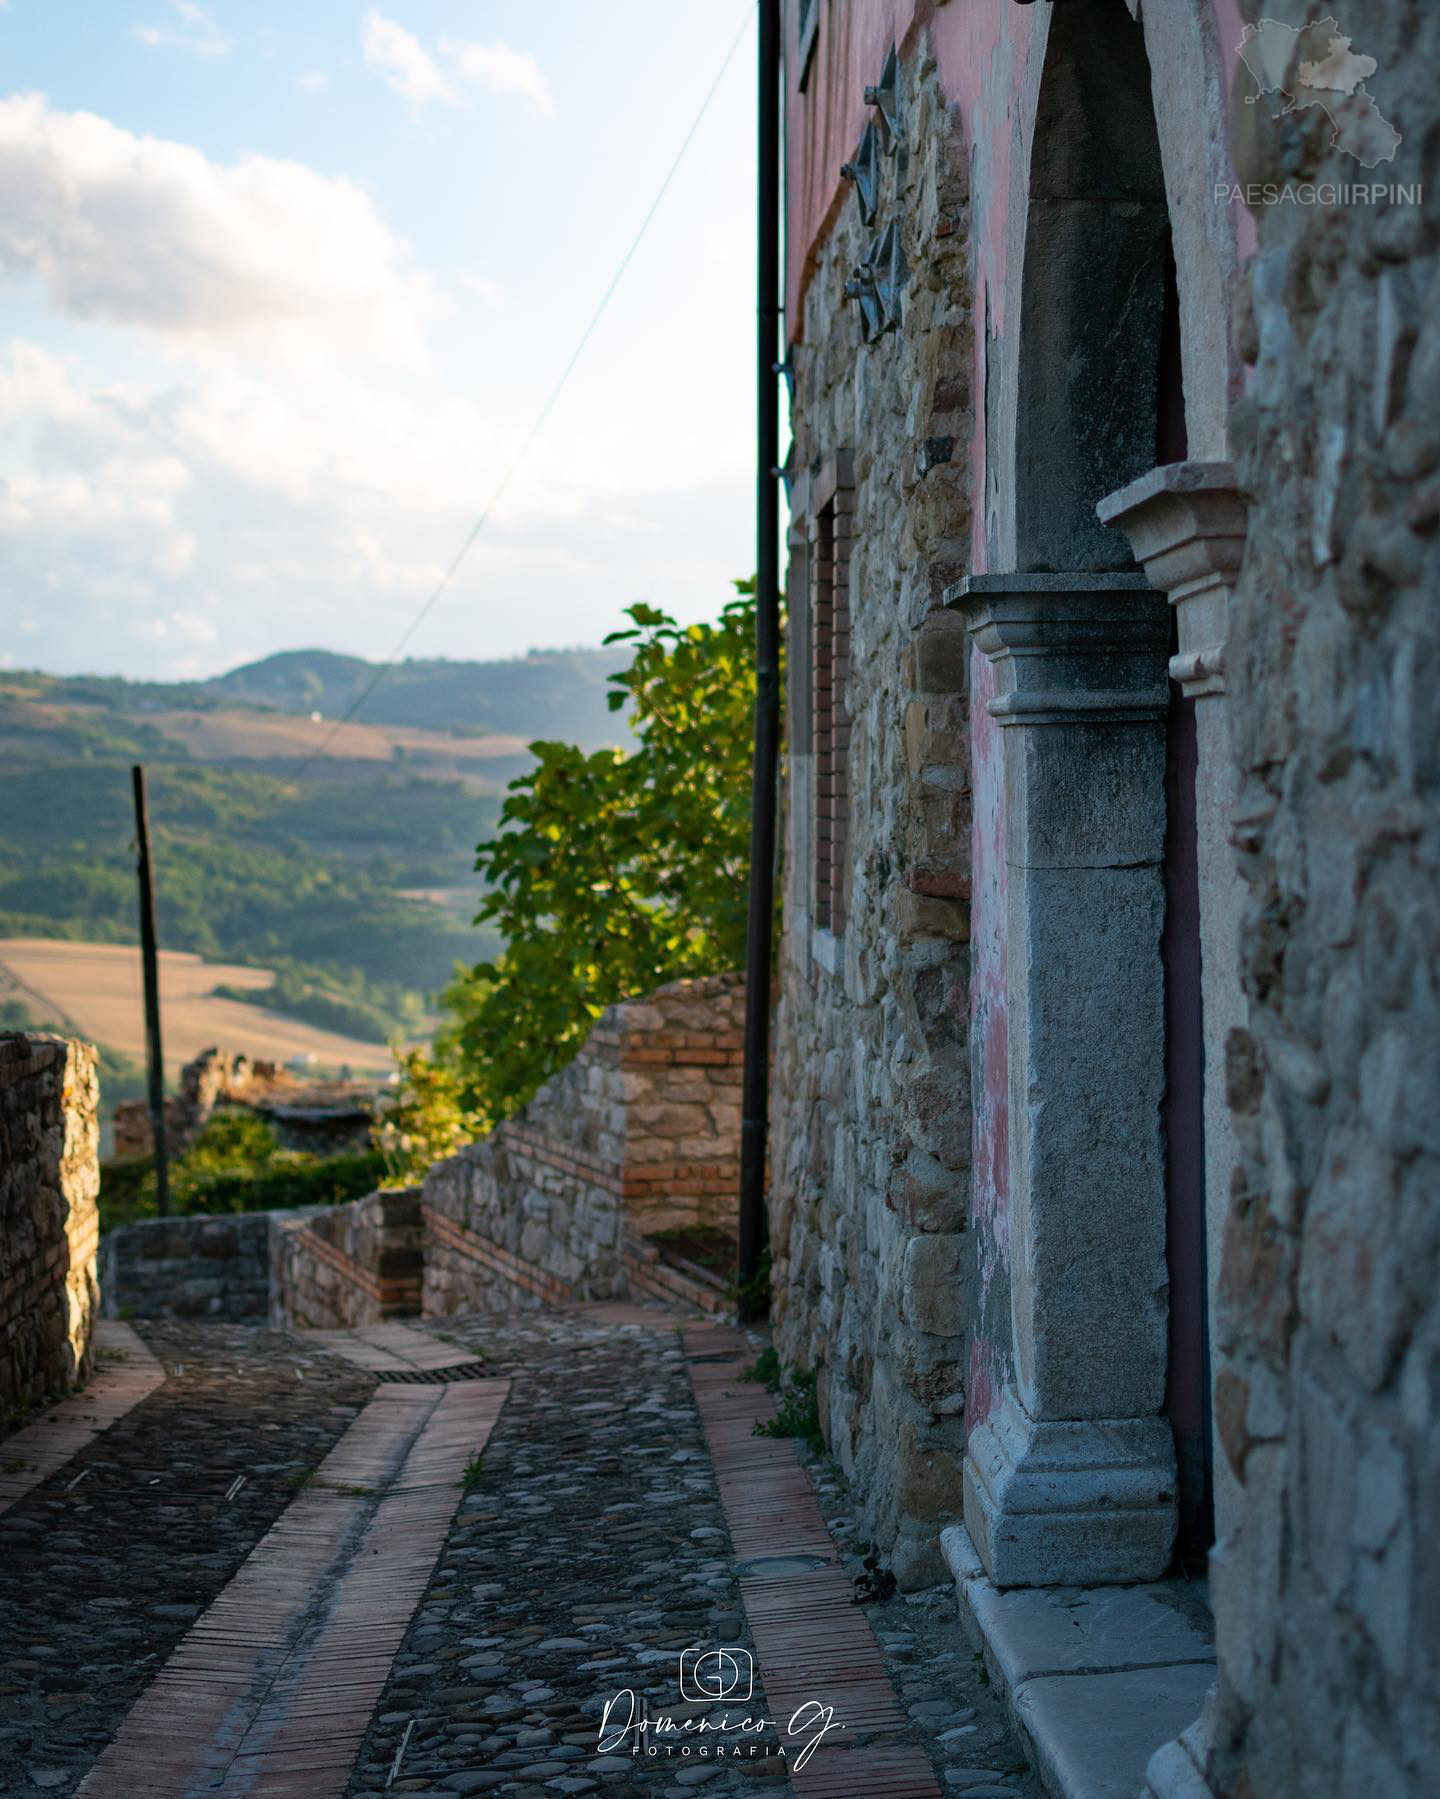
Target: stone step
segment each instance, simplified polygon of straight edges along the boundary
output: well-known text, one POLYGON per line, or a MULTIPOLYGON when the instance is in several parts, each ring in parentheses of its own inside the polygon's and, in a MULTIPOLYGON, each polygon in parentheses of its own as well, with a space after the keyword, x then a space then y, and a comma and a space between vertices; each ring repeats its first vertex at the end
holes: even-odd
POLYGON ((626 1244, 624 1254, 625 1272, 631 1291, 682 1304, 710 1315, 720 1315, 728 1309, 727 1296, 720 1282, 700 1269, 681 1269, 668 1262, 654 1246, 631 1241, 626 1244))

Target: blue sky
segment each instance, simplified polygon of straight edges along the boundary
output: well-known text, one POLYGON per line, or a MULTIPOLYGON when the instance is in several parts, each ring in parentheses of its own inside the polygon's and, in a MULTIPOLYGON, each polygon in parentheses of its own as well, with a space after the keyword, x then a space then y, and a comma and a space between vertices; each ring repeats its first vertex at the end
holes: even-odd
MULTIPOLYGON (((384 656, 449 561, 574 346, 748 11, 746 0, 676 6, 673 0, 510 4, 510 0, 290 0, 0 0, 0 665, 166 677, 205 675, 277 649, 314 646, 384 656)), ((693 619, 714 612, 752 562, 753 17, 686 161, 563 397, 461 573, 409 646, 410 655, 496 656, 599 639, 639 597, 693 619)))

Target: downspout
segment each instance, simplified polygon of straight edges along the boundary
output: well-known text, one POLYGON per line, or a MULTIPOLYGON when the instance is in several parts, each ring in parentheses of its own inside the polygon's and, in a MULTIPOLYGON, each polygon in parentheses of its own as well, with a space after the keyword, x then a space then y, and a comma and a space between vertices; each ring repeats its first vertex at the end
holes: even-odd
POLYGON ((779 533, 777 364, 779 357, 781 0, 758 0, 757 338, 756 342, 757 422, 756 685, 747 941, 738 1246, 739 1311, 742 1321, 765 1309, 755 1285, 768 1238, 765 1196, 779 730, 779 533))

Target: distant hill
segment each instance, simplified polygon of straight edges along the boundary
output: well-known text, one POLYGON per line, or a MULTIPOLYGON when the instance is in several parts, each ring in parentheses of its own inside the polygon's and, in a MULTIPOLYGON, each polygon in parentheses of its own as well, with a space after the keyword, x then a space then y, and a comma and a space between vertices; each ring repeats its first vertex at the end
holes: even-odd
MULTIPOLYGON (((623 650, 578 649, 539 652, 503 661, 406 660, 390 669, 356 715, 361 723, 533 738, 559 734, 590 749, 629 739, 623 724, 606 706, 607 677, 626 663, 623 650)), ((46 698, 126 713, 223 708, 266 708, 303 717, 317 711, 328 720, 341 716, 373 680, 378 666, 360 658, 318 649, 281 652, 204 681, 171 683, 130 681, 114 677, 32 677, 44 681, 46 698)))
POLYGON ((554 736, 593 748, 630 741, 622 717, 606 707, 607 678, 628 660, 622 649, 549 652, 503 662, 409 661, 392 669, 343 731, 328 729, 375 676, 375 664, 320 649, 280 653, 203 682, 161 683, 0 670, 0 753, 8 776, 0 786, 0 936, 62 936, 95 943, 134 941, 135 905, 129 764, 142 761, 149 771, 161 945, 278 971, 262 1004, 313 1024, 376 1041, 421 1029, 428 997, 444 984, 455 964, 491 958, 501 946, 471 924, 481 893, 474 846, 494 831, 505 784, 530 763, 527 743, 554 736))
MULTIPOLYGON (((540 737, 559 734, 590 749, 614 742, 625 734, 606 704, 607 677, 626 664, 623 650, 576 650, 530 654, 524 658, 495 662, 408 660, 392 667, 357 715, 362 722, 540 737)), ((375 666, 359 658, 312 650, 279 653, 204 683, 205 691, 221 703, 264 704, 289 712, 321 711, 327 718, 341 715, 375 675, 375 666)))

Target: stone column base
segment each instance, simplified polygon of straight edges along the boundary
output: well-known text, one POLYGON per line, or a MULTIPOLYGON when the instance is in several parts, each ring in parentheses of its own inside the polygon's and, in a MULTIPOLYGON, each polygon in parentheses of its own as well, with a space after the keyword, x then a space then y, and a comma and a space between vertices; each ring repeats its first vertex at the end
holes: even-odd
POLYGON ((1208 1764, 1213 1737, 1212 1709, 1216 1690, 1212 1687, 1200 1717, 1179 1736, 1157 1750, 1146 1767, 1146 1780, 1141 1799, 1216 1799, 1204 1771, 1208 1764))
POLYGON ((964 1473, 964 1522, 995 1586, 1128 1583, 1159 1579, 1170 1562, 1176 1529, 1175 1456, 1169 1424, 1162 1417, 1055 1421, 1033 1421, 1012 1390, 998 1411, 969 1437, 964 1473))

